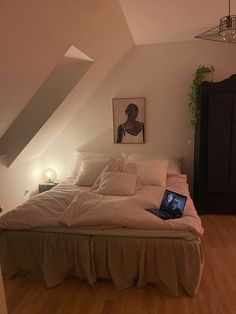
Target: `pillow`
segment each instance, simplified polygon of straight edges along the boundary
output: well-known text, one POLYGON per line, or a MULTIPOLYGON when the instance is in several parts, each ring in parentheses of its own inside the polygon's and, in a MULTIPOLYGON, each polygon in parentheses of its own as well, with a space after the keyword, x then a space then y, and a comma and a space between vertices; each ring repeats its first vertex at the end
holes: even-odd
POLYGON ((88 160, 82 160, 81 163, 79 171, 75 184, 79 186, 92 186, 95 182, 103 170, 107 165, 109 161, 110 160, 94 160, 90 159, 88 160))
POLYGON ((166 185, 167 172, 169 161, 167 160, 144 160, 140 161, 135 161, 135 162, 137 166, 138 174, 140 178, 142 186, 143 185, 155 185, 165 187, 166 185))
POLYGON ((100 183, 99 188, 97 191, 97 193, 105 195, 116 196, 130 196, 135 194, 136 190, 137 175, 129 173, 119 172, 103 172, 101 175, 101 179, 100 183))
POLYGON ((136 189, 138 190, 141 189, 141 183, 140 179, 138 175, 137 165, 133 162, 129 162, 129 163, 124 164, 122 168, 122 172, 137 175, 136 189))
POLYGON ((78 174, 82 160, 106 160, 109 162, 111 158, 117 159, 122 158, 120 153, 104 153, 86 152, 74 152, 73 157, 70 176, 76 178, 78 174))
MULTIPOLYGON (((120 160, 118 160, 112 159, 109 163, 104 169, 102 173, 100 174, 93 186, 92 189, 98 189, 99 187, 100 182, 101 180, 101 176, 103 172, 119 172, 121 169, 123 162, 120 160)), ((137 174, 137 171, 136 172, 137 174)))
POLYGON ((182 164, 182 159, 181 157, 171 158, 166 157, 168 156, 155 154, 147 153, 128 153, 122 152, 122 157, 123 157, 125 161, 147 160, 169 160, 167 175, 172 175, 181 174, 182 164))

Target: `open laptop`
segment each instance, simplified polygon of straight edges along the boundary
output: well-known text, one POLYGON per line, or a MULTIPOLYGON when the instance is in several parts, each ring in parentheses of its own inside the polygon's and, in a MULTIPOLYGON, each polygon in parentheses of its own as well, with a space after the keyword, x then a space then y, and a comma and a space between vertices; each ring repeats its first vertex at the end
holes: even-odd
POLYGON ((156 208, 144 209, 155 215, 165 220, 170 219, 181 218, 183 214, 184 208, 187 200, 187 196, 168 190, 165 190, 163 198, 159 209, 156 208))

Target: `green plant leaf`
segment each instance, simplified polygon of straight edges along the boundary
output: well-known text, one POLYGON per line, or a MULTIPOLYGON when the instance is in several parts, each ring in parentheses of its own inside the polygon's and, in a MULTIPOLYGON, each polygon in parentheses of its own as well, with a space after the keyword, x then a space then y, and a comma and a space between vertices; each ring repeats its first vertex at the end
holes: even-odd
POLYGON ((199 65, 194 74, 192 75, 193 77, 192 85, 190 87, 190 91, 188 95, 189 97, 189 102, 188 107, 191 114, 191 119, 190 121, 193 128, 197 125, 199 117, 200 88, 201 83, 204 79, 205 74, 210 73, 215 71, 214 67, 213 66, 199 65))

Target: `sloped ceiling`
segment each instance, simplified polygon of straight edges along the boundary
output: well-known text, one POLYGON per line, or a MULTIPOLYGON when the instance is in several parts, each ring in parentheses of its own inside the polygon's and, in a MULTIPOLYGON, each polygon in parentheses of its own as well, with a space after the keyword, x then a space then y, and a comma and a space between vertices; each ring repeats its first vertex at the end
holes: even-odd
MULTIPOLYGON (((0 61, 1 70, 0 75, 0 151, 3 135, 60 61, 68 49, 73 45, 77 47, 95 61, 89 70, 72 91, 33 137, 19 155, 17 161, 23 161, 40 156, 63 130, 78 110, 87 103, 102 80, 116 63, 136 44, 144 44, 174 41, 193 40, 194 36, 218 24, 220 17, 228 14, 228 1, 216 0, 183 1, 161 0, 75 0, 42 0, 38 1, 26 0, 16 1, 2 0, 0 7, 0 36, 1 40, 0 61)), ((231 14, 236 13, 236 2, 231 3, 231 14)), ((21 137, 20 133, 15 135, 21 137)), ((8 146, 12 145, 10 140, 8 146)))
POLYGON ((5 156, 5 161, 3 165, 10 166, 32 139, 60 105, 67 96, 89 69, 94 61, 86 56, 74 46, 72 46, 65 55, 62 60, 39 88, 29 101, 24 107, 1 138, 0 155, 5 156))
MULTIPOLYGON (((228 15, 228 0, 200 0, 196 1, 182 0, 178 1, 168 0, 119 0, 133 37, 136 44, 144 44, 164 42, 183 41, 192 40, 197 35, 205 31, 218 25, 221 17, 228 15)), ((236 1, 231 1, 231 14, 236 14, 236 1)))
MULTIPOLYGON (((15 1, 2 0, 1 4, 0 17, 0 32, 1 44, 0 57, 1 67, 0 82, 1 86, 0 93, 0 137, 4 134, 14 120, 36 92, 63 57, 67 50, 73 45, 77 47, 94 60, 94 64, 73 91, 65 100, 20 154, 19 161, 38 157, 64 128, 80 107, 84 105, 92 92, 112 67, 134 44, 133 40, 118 1, 114 0, 66 0, 58 0, 50 1, 46 0, 34 1, 29 0, 15 1)), ((18 132, 17 136, 22 136, 18 132)))

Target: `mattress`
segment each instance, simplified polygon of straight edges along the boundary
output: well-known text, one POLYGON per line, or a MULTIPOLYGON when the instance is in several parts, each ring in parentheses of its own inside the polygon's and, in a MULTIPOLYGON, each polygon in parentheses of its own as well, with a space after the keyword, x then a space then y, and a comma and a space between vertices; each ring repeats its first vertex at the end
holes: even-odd
POLYGON ((163 230, 148 230, 136 229, 122 228, 108 229, 110 228, 104 229, 97 229, 93 228, 89 229, 85 229, 73 227, 39 227, 31 229, 32 232, 45 232, 52 233, 75 234, 84 235, 99 236, 103 236, 126 237, 131 237, 154 238, 176 238, 188 240, 196 240, 200 238, 197 236, 191 232, 187 231, 163 230))

